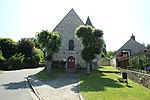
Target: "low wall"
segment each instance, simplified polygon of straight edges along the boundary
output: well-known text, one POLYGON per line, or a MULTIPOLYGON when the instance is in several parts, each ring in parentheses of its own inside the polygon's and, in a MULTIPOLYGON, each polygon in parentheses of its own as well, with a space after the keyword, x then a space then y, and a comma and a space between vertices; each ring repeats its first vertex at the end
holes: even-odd
POLYGON ((111 66, 116 67, 116 58, 112 58, 110 61, 111 66))
POLYGON ((98 63, 99 66, 110 66, 110 60, 99 60, 98 63))
POLYGON ((150 74, 146 74, 142 73, 129 70, 120 70, 122 71, 120 72, 125 71, 128 73, 128 78, 135 82, 140 84, 144 86, 145 87, 149 88, 150 90, 150 74))

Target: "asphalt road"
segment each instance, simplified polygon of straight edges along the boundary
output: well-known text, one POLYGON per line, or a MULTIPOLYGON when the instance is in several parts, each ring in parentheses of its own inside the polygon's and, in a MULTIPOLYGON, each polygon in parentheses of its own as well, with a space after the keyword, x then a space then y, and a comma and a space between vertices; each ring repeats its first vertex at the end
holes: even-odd
POLYGON ((33 99, 29 91, 29 89, 27 85, 27 82, 26 77, 30 75, 32 75, 38 72, 44 68, 38 68, 36 69, 28 69, 13 71, 4 71, 3 74, 0 74, 0 100, 33 100, 33 99))

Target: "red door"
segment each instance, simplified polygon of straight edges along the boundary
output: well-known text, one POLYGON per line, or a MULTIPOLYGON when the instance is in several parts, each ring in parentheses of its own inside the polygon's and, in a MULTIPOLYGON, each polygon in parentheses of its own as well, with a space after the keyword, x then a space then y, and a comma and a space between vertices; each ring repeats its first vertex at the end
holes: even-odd
POLYGON ((67 60, 67 67, 70 68, 75 68, 75 58, 73 56, 69 56, 67 60))

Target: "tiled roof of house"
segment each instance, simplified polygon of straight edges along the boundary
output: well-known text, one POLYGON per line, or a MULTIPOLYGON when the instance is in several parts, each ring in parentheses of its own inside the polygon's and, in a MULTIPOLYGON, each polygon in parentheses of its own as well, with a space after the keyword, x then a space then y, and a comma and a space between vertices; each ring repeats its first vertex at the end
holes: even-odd
POLYGON ((142 45, 136 41, 135 40, 135 35, 134 38, 133 37, 132 39, 133 35, 123 46, 116 51, 116 55, 119 55, 123 50, 127 50, 131 51, 131 54, 134 54, 140 52, 144 52, 146 48, 142 45))

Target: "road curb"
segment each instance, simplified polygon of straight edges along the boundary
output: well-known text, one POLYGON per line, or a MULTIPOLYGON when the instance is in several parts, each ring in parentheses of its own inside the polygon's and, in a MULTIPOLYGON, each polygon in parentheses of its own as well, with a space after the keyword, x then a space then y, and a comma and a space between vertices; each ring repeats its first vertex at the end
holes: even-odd
POLYGON ((39 93, 35 88, 32 83, 32 80, 30 76, 28 76, 27 79, 27 81, 30 87, 33 92, 37 97, 39 100, 44 100, 40 95, 39 93))
MULTIPOLYGON (((78 95, 79 93, 79 98, 80 100, 84 100, 84 99, 81 94, 80 90, 80 86, 81 82, 80 83, 80 79, 78 76, 77 80, 78 78, 78 84, 79 82, 78 89, 79 87, 79 91, 78 95)), ((79 76, 79 74, 77 75, 79 76)))

